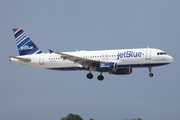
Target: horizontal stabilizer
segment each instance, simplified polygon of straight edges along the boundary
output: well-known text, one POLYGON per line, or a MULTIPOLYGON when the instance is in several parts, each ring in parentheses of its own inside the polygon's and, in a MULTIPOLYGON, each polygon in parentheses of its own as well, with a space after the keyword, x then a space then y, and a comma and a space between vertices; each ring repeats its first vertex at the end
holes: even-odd
POLYGON ((8 57, 13 58, 26 62, 30 62, 31 60, 32 59, 18 57, 14 56, 5 56, 8 57))

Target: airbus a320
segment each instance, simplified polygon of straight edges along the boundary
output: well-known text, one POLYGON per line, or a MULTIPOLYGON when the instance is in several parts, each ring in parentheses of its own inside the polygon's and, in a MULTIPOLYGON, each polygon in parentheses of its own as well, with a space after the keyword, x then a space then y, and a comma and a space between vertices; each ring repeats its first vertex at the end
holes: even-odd
POLYGON ((86 75, 88 79, 92 79, 93 77, 92 71, 95 71, 100 72, 100 75, 96 78, 101 81, 105 78, 102 74, 104 72, 108 72, 109 74, 116 75, 127 75, 132 73, 132 69, 135 68, 142 68, 147 67, 149 70, 149 76, 153 78, 152 68, 158 66, 166 65, 171 63, 173 62, 173 58, 169 55, 168 55, 163 51, 159 49, 149 48, 127 49, 105 50, 92 51, 88 51, 82 50, 84 51, 66 52, 61 52, 49 50, 50 51, 49 53, 45 53, 40 50, 27 35, 21 28, 14 28, 13 31, 18 50, 19 54, 19 56, 8 56, 6 57, 10 57, 10 61, 11 61, 29 66, 30 66, 47 69, 52 70, 66 71, 79 70, 85 70, 90 72, 86 75))

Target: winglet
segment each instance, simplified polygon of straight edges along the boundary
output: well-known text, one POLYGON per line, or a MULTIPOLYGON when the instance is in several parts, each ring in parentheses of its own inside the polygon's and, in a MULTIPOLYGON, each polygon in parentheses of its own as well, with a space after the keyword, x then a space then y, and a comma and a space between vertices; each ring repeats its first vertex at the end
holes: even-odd
POLYGON ((48 49, 51 55, 52 52, 55 52, 53 51, 51 51, 53 50, 48 49))

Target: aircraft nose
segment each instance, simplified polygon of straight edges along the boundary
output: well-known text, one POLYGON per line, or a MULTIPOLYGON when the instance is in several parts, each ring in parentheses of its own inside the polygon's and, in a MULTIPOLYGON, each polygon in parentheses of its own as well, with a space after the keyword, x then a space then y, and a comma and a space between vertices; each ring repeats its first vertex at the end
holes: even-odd
POLYGON ((172 63, 173 61, 173 57, 169 56, 168 57, 168 61, 172 63))

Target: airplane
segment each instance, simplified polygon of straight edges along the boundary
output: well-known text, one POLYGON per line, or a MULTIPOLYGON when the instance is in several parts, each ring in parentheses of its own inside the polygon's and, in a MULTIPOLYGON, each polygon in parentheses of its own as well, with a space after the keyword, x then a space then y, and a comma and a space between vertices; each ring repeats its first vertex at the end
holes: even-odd
POLYGON ((152 48, 146 47, 148 48, 128 49, 105 50, 91 51, 86 51, 84 50, 72 52, 63 52, 53 51, 49 49, 50 53, 45 53, 40 50, 27 35, 21 28, 13 28, 13 31, 18 50, 19 52, 19 56, 7 56, 5 57, 10 57, 10 61, 18 63, 25 65, 52 70, 66 71, 79 70, 84 70, 89 71, 89 72, 86 77, 89 79, 93 79, 93 75, 91 72, 94 71, 100 72, 100 75, 96 78, 100 81, 104 80, 103 72, 108 72, 109 74, 116 75, 128 75, 132 73, 132 69, 135 68, 142 68, 147 67, 149 70, 149 76, 153 78, 152 67, 153 67, 165 65, 169 64, 173 62, 173 58, 169 55, 168 55, 163 51, 159 49, 152 48))

